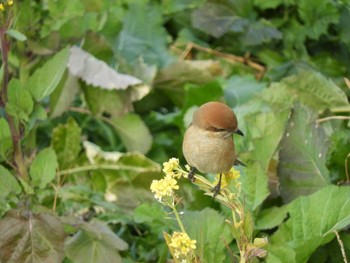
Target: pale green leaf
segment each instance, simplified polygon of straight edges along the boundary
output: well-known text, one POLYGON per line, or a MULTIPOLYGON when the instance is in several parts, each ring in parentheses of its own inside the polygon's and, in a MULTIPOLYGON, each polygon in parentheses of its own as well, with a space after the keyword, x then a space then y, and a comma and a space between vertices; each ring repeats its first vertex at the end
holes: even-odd
POLYGON ((63 249, 65 234, 62 224, 58 218, 50 214, 32 214, 28 211, 27 213, 18 211, 10 211, 0 222, 0 261, 12 263, 19 262, 35 262, 42 263, 46 262, 61 263, 64 257, 64 253, 63 249))
POLYGON ((262 230, 271 229, 276 227, 281 224, 286 217, 287 215, 288 210, 288 206, 284 206, 280 207, 273 207, 265 209, 259 212, 259 213, 255 222, 255 229, 258 230, 262 230))
MULTIPOLYGON (((34 103, 30 94, 27 89, 25 89, 22 85, 19 80, 15 79, 12 79, 9 84, 8 91, 8 103, 10 103, 11 107, 11 115, 23 120, 27 121, 28 119, 29 114, 32 112, 34 103)), ((5 106, 8 107, 8 105, 5 106)))
POLYGON ((81 129, 73 118, 69 118, 66 124, 60 124, 52 130, 52 136, 52 142, 51 140, 52 147, 57 155, 57 159, 59 164, 60 170, 63 170, 68 168, 73 164, 79 153, 81 149, 81 129))
POLYGON ((289 217, 287 221, 283 223, 271 238, 267 250, 272 252, 273 257, 267 256, 267 262, 307 262, 312 253, 320 246, 332 240, 335 236, 333 230, 339 231, 350 225, 350 188, 331 185, 320 190, 309 196, 299 198, 293 201, 288 207, 289 217), (287 249, 295 252, 295 261, 288 260, 292 255, 285 253, 287 249))
POLYGON ((43 188, 50 182, 55 178, 56 170, 58 167, 57 157, 55 152, 52 148, 48 147, 50 148, 46 148, 39 152, 39 153, 35 158, 32 163, 30 167, 30 175, 32 179, 34 185, 43 188))
POLYGON ((280 181, 281 194, 284 200, 288 202, 301 195, 306 195, 312 193, 317 190, 322 188, 330 183, 329 173, 325 165, 326 155, 329 143, 322 128, 316 125, 315 120, 317 116, 309 109, 303 106, 297 104, 294 109, 290 119, 280 146, 278 173, 280 181))
POLYGON ((7 34, 13 38, 17 40, 22 42, 27 40, 27 37, 22 33, 18 31, 13 29, 10 29, 6 31, 7 34))
POLYGON ((148 128, 139 116, 135 114, 127 114, 119 118, 115 118, 113 121, 114 126, 120 137, 126 147, 128 151, 132 152, 133 151, 138 151, 143 154, 148 152, 150 150, 152 143, 152 137, 148 128))
POLYGON ((183 215, 183 222, 187 232, 190 238, 197 241, 196 246, 196 253, 199 257, 201 262, 223 262, 226 256, 226 248, 221 240, 225 240, 229 244, 233 238, 229 229, 225 222, 225 218, 216 211, 210 208, 206 208, 201 211, 186 211, 183 215))
POLYGON ((18 182, 15 178, 15 175, 11 174, 6 168, 0 165, 0 183, 1 181, 0 188, 0 195, 1 197, 5 197, 11 193, 17 194, 21 193, 21 188, 18 182))
POLYGON ((0 118, 0 157, 2 158, 7 154, 9 150, 11 150, 13 146, 11 133, 10 128, 8 123, 5 118, 0 118))
POLYGON ((55 89, 59 83, 63 75, 66 68, 69 55, 69 48, 65 48, 58 53, 44 64, 41 68, 37 69, 34 73, 28 80, 27 86, 33 97, 36 101, 40 101, 51 94, 55 89))
POLYGON ((101 222, 97 221, 92 222, 83 224, 80 228, 82 228, 75 235, 66 241, 65 248, 66 255, 76 263, 101 263, 105 262, 118 263, 123 261, 118 251, 126 250, 128 248, 128 244, 111 231, 108 226, 101 222))
POLYGON ((64 82, 61 81, 60 85, 57 87, 51 95, 50 100, 50 117, 52 118, 57 117, 61 115, 68 110, 75 98, 75 97, 79 90, 80 86, 77 78, 69 74, 68 75, 65 79, 64 77, 64 82))

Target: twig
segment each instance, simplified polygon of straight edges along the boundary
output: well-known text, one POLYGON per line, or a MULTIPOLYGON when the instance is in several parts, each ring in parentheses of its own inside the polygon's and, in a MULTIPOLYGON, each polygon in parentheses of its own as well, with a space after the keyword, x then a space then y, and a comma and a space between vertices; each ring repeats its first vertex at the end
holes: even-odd
POLYGON ((338 243, 340 247, 344 262, 344 263, 348 263, 344 247, 342 240, 340 238, 339 233, 335 230, 332 231, 335 233, 335 234, 337 238, 338 243))
POLYGON ((348 167, 348 160, 350 157, 350 153, 349 153, 346 158, 345 161, 345 166, 346 178, 346 182, 348 182, 349 184, 350 181, 348 167))
POLYGON ((318 123, 325 122, 331 120, 350 120, 350 116, 328 116, 330 117, 321 118, 316 121, 318 123))
POLYGON ((204 47, 192 42, 189 42, 186 47, 186 48, 180 57, 180 58, 185 59, 193 48, 216 56, 224 59, 229 62, 237 62, 248 65, 250 67, 258 71, 257 76, 259 80, 263 75, 265 71, 265 67, 249 59, 249 54, 243 57, 217 51, 210 48, 204 47))
POLYGON ((349 89, 350 89, 350 80, 348 78, 344 77, 345 84, 346 84, 349 89))

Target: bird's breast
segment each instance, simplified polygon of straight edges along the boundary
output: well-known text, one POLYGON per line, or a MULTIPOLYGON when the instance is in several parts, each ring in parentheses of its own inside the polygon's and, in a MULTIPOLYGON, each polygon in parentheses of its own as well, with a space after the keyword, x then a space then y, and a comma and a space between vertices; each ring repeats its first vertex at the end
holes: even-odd
POLYGON ((216 132, 204 130, 192 125, 188 129, 185 134, 183 145, 183 153, 189 165, 197 168, 200 172, 207 173, 225 173, 229 171, 233 165, 236 158, 235 150, 232 135, 228 132, 222 131, 216 132))

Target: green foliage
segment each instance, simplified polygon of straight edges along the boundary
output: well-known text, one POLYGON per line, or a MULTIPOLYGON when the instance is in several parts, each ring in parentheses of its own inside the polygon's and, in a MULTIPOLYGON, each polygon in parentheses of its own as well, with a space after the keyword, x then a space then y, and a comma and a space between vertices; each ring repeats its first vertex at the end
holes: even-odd
MULTIPOLYGON (((339 243, 334 231, 338 232, 348 259, 350 254, 350 238, 346 230, 350 224, 349 195, 350 147, 349 128, 349 81, 343 78, 350 75, 350 6, 348 1, 245 0, 195 1, 72 0, 42 1, 22 0, 6 6, 0 17, 1 70, 0 83, 0 262, 168 262, 170 255, 164 237, 170 240, 171 235, 162 234, 179 230, 170 212, 159 205, 150 192, 150 183, 162 176, 160 164, 172 157, 178 157, 184 163, 181 149, 183 134, 198 106, 209 101, 223 101, 235 110, 244 138, 233 135, 238 157, 248 165, 241 168, 242 200, 246 214, 243 229, 251 240, 255 253, 260 253, 254 237, 267 237, 269 241, 267 262, 343 262, 339 243)), ((203 195, 195 186, 183 179, 176 204, 191 239, 197 239, 197 251, 201 262, 232 262, 231 255, 238 252, 234 238, 238 238, 224 221, 229 212, 215 200, 203 195)))

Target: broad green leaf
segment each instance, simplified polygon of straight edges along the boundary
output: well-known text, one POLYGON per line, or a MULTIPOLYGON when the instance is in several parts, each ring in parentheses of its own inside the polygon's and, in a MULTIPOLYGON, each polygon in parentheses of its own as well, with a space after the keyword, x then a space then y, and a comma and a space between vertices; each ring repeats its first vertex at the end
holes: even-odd
POLYGON ((6 105, 7 111, 10 107, 11 110, 7 112, 18 119, 27 121, 28 119, 29 114, 32 112, 33 108, 33 101, 31 96, 27 89, 25 89, 22 85, 19 80, 15 79, 12 79, 9 84, 8 91, 8 102, 10 106, 6 105))
POLYGON ((248 28, 244 35, 242 36, 241 40, 244 45, 253 46, 260 45, 264 43, 267 43, 273 40, 278 40, 282 38, 282 35, 280 31, 275 28, 272 24, 265 20, 260 20, 262 21, 257 21, 253 23, 249 23, 248 28))
POLYGON ((0 189, 0 195, 1 197, 5 197, 11 193, 17 194, 21 193, 21 188, 18 182, 15 178, 15 175, 11 174, 6 168, 0 165, 0 182, 1 180, 0 189))
POLYGON ((10 128, 8 123, 5 118, 0 118, 0 157, 1 159, 11 150, 13 146, 11 133, 10 128))
POLYGON ((258 92, 265 88, 266 85, 263 83, 259 83, 253 76, 249 76, 249 75, 244 77, 240 76, 233 76, 229 78, 227 82, 224 86, 224 92, 227 103, 230 107, 234 107, 238 105, 246 102, 252 98, 258 92))
POLYGON ((63 84, 61 80, 61 82, 51 95, 50 100, 50 117, 53 118, 57 117, 61 115, 68 110, 75 98, 75 97, 79 90, 80 86, 77 78, 69 74, 67 75, 69 76, 63 78, 61 79, 64 80, 63 84))
POLYGON ((55 89, 59 83, 66 69, 68 59, 69 55, 69 48, 65 48, 58 53, 48 61, 40 68, 35 71, 33 75, 29 78, 27 86, 33 97, 36 101, 40 101, 51 94, 55 89))
POLYGON ((33 214, 29 211, 25 212, 15 211, 10 211, 0 222, 0 232, 2 233, 0 236, 0 262, 35 262, 42 263, 46 262, 61 263, 64 257, 64 251, 63 251, 65 235, 63 227, 60 221, 57 217, 50 214, 33 214))
POLYGON ((97 221, 92 221, 92 222, 84 224, 80 226, 81 230, 80 230, 72 237, 67 240, 65 244, 65 252, 68 257, 72 260, 77 263, 96 263, 111 262, 116 263, 123 262, 119 252, 128 249, 128 244, 120 238, 108 228, 108 226, 101 222, 97 221))
POLYGON ((39 153, 35 158, 32 163, 30 167, 30 175, 32 179, 34 185, 43 188, 50 182, 55 178, 56 170, 58 167, 57 157, 55 152, 52 148, 48 147, 50 148, 46 148, 39 152, 39 153))
POLYGON ((270 244, 266 249, 271 252, 272 256, 268 255, 267 262, 306 262, 311 255, 319 246, 329 242, 335 237, 333 230, 339 231, 350 225, 350 187, 340 187, 331 185, 320 190, 309 196, 299 198, 293 201, 288 207, 289 217, 287 221, 283 223, 270 239, 270 244), (295 251, 295 260, 293 261, 287 258, 293 258, 293 255, 285 253, 286 249, 295 251))
POLYGON ((196 253, 199 257, 201 262, 223 262, 226 257, 226 252, 225 241, 228 245, 232 240, 233 238, 230 231, 225 222, 225 218, 216 211, 209 208, 207 208, 201 211, 186 211, 183 215, 183 222, 187 232, 190 238, 197 241, 196 246, 196 253))
POLYGON ((27 37, 22 33, 18 31, 13 29, 10 29, 6 31, 7 34, 13 38, 19 41, 23 41, 22 42, 27 40, 27 37))
POLYGON ((141 1, 137 1, 130 5, 123 22, 123 29, 119 34, 115 49, 120 56, 131 65, 137 61, 140 57, 144 60, 146 64, 155 65, 159 67, 163 67, 169 64, 173 59, 169 52, 167 47, 168 41, 168 36, 166 31, 162 25, 163 23, 161 15, 162 15, 160 8, 156 3, 148 4, 141 1))
POLYGON ((152 144, 152 136, 148 128, 139 116, 135 114, 127 114, 121 117, 113 119, 113 125, 128 151, 132 152, 133 151, 138 151, 143 154, 147 153, 150 149, 152 144))
POLYGON ((348 105, 348 103, 346 95, 332 80, 328 79, 322 75, 320 73, 308 70, 303 70, 297 74, 287 78, 283 79, 282 83, 285 84, 292 93, 295 98, 299 100, 304 104, 310 107, 316 111, 322 111, 331 107, 337 107, 344 106, 348 105))
POLYGON ((301 195, 307 195, 330 184, 330 180, 329 173, 325 165, 326 155, 329 143, 322 128, 315 124, 316 115, 308 108, 297 104, 294 109, 290 119, 280 146, 278 171, 278 175, 280 179, 281 194, 284 200, 288 202, 301 195))
POLYGON ((262 230, 271 229, 276 227, 281 224, 286 217, 287 215, 288 210, 288 206, 284 206, 280 207, 273 207, 265 209, 259 212, 258 216, 255 222, 255 229, 258 230, 262 230))
POLYGON ((66 124, 61 124, 54 128, 52 132, 52 142, 51 140, 52 147, 57 155, 57 162, 58 160, 60 171, 69 168, 73 163, 77 157, 81 149, 81 129, 73 118, 69 118, 66 124))
POLYGON ((305 26, 307 29, 307 35, 311 38, 316 40, 323 34, 327 34, 329 25, 333 23, 337 23, 339 19, 339 13, 335 4, 326 0, 312 0, 308 1, 297 1, 298 7, 298 13, 305 26))
POLYGON ((233 11, 233 10, 224 5, 215 3, 206 3, 192 13, 192 23, 193 27, 201 30, 217 38, 222 36, 231 29, 231 27, 238 18, 233 11))

